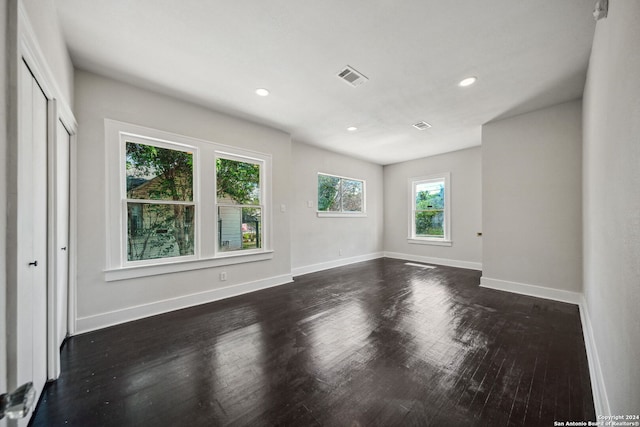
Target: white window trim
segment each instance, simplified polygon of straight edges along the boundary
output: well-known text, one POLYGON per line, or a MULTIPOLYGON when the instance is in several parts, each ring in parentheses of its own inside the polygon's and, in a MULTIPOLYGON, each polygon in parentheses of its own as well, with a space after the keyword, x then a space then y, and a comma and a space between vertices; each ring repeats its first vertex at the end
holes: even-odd
MULTIPOLYGON (((175 143, 155 138, 141 136, 126 132, 119 132, 120 146, 119 167, 120 165, 120 175, 121 221, 121 264, 123 268, 154 264, 158 264, 158 259, 128 261, 127 256, 127 228, 124 224, 127 216, 128 203, 139 203, 150 204, 148 200, 127 199, 126 194, 127 194, 126 185, 126 166, 123 160, 126 152, 126 143, 129 142, 146 145, 151 145, 161 148, 179 151, 191 152, 193 156, 193 178, 192 201, 183 201, 153 200, 151 204, 162 204, 173 205, 178 204, 194 206, 195 213, 199 211, 199 184, 198 179, 199 175, 198 164, 199 160, 198 147, 177 142, 175 143)), ((191 261, 199 259, 199 237, 197 233, 194 233, 194 255, 165 258, 174 262, 191 261)), ((198 231, 200 228, 199 219, 200 215, 196 215, 194 227, 198 231)))
POLYGON ((318 194, 317 190, 318 176, 321 175, 333 177, 343 179, 355 181, 362 182, 362 204, 363 208, 362 211, 352 212, 324 211, 316 210, 317 217, 324 218, 328 218, 349 217, 356 218, 367 217, 366 204, 366 180, 358 178, 355 178, 338 175, 322 172, 318 172, 316 178, 316 205, 318 205, 318 194))
MULTIPOLYGON (((215 150, 215 159, 220 158, 243 162, 251 163, 260 165, 260 205, 240 205, 218 204, 216 191, 217 189, 217 182, 215 182, 215 178, 218 174, 214 174, 214 196, 216 200, 215 206, 252 207, 261 209, 262 223, 262 232, 272 229, 266 226, 270 220, 270 216, 266 206, 266 202, 269 198, 266 182, 267 169, 265 160, 229 152, 215 150)), ((214 249, 214 258, 228 258, 240 255, 245 255, 258 254, 264 252, 269 247, 269 233, 262 233, 262 247, 257 249, 239 251, 220 251, 217 242, 217 229, 215 234, 216 242, 214 249)), ((216 208, 213 213, 214 224, 218 224, 218 209, 216 208)))
POLYGON ((174 261, 175 258, 168 258, 172 260, 170 261, 154 264, 150 264, 138 266, 132 266, 105 270, 105 280, 108 282, 157 275, 201 269, 218 267, 237 264, 268 260, 273 258, 274 251, 268 250, 258 253, 254 252, 248 253, 233 253, 229 252, 216 258, 211 258, 192 260, 178 260, 174 261))
POLYGON ((121 280, 184 271, 272 259, 271 236, 272 229, 271 212, 271 155, 118 121, 105 118, 105 146, 107 163, 106 172, 106 226, 107 258, 104 272, 106 281, 121 280), (194 153, 193 203, 186 203, 196 205, 194 242, 194 255, 136 261, 126 261, 126 184, 124 158, 124 139, 128 141, 144 143, 172 149, 185 149, 194 153), (215 192, 215 160, 216 156, 261 164, 261 180, 260 184, 262 216, 262 248, 254 250, 220 252, 217 247, 217 208, 215 192), (212 174, 212 179, 202 182, 201 176, 212 174), (205 216, 211 218, 214 222, 202 220, 205 216), (211 197, 201 198, 201 194, 211 194, 211 197), (207 168, 205 162, 212 163, 207 168))
POLYGON ((339 212, 335 212, 317 211, 317 216, 321 218, 326 217, 326 218, 337 217, 351 217, 358 218, 365 217, 369 216, 365 213, 357 212, 349 213, 351 212, 345 212, 343 213, 339 212))
POLYGON ((411 244, 415 244, 441 246, 452 246, 451 233, 451 176, 450 172, 440 173, 408 178, 409 212, 408 237, 407 241, 411 244), (415 235, 415 186, 419 183, 433 181, 442 181, 443 179, 445 183, 445 196, 444 219, 444 238, 428 237, 420 237, 415 235))
POLYGON ((452 241, 448 240, 433 238, 408 238, 408 243, 411 244, 427 245, 438 246, 452 246, 452 241))

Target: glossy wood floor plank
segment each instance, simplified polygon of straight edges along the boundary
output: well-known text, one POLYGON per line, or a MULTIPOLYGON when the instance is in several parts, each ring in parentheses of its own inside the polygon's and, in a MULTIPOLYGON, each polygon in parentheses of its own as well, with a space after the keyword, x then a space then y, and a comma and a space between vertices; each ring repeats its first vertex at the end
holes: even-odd
POLYGON ((584 343, 577 306, 480 288, 478 271, 443 267, 428 269, 407 265, 401 260, 381 259, 297 277, 295 283, 121 325, 69 339, 62 352, 62 377, 46 389, 32 421, 33 426, 208 426, 212 425, 355 426, 530 426, 553 425, 554 420, 591 420, 595 418, 584 343))

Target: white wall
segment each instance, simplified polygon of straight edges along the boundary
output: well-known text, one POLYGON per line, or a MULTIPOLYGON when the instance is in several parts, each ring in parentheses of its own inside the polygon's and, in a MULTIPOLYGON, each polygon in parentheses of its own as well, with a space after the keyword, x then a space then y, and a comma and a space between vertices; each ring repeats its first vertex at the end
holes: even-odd
POLYGON ((77 179, 78 183, 78 223, 77 302, 80 333, 84 329, 104 326, 108 323, 130 320, 144 311, 146 307, 166 307, 184 297, 226 287, 290 274, 290 214, 280 212, 280 204, 289 205, 291 169, 291 144, 289 135, 273 129, 221 114, 172 98, 141 89, 87 72, 76 71, 75 107, 78 123, 77 179), (111 119, 270 154, 273 162, 272 190, 274 207, 272 215, 274 256, 272 260, 111 282, 106 282, 104 278, 107 225, 105 221, 105 118, 111 119), (219 282, 219 271, 227 271, 228 281, 219 282))
POLYGON ((305 144, 294 142, 292 146, 292 179, 293 191, 291 207, 292 247, 292 267, 294 274, 325 268, 366 257, 380 255, 383 249, 382 233, 383 221, 383 170, 382 166, 335 153, 305 144), (367 216, 363 218, 330 218, 317 216, 317 176, 318 172, 366 180, 366 204, 367 216), (307 201, 312 201, 314 207, 308 208, 307 201))
POLYGON ((640 3, 636 0, 618 0, 610 2, 608 18, 597 23, 584 97, 583 125, 584 139, 583 168, 584 196, 584 290, 611 414, 638 414, 640 410, 640 250, 640 86, 637 75, 640 68, 640 3))
POLYGON ((581 102, 577 100, 483 125, 482 165, 483 257, 483 284, 490 280, 537 286, 572 292, 580 292, 582 279, 581 199, 581 102))
POLYGON ((52 73, 61 96, 63 96, 66 103, 72 107, 73 97, 73 66, 67 50, 57 16, 57 12, 54 0, 20 0, 23 5, 28 17, 43 55, 52 73))
POLYGON ((463 267, 480 269, 482 261, 482 248, 481 237, 477 237, 476 233, 481 231, 481 200, 482 195, 481 180, 481 151, 480 146, 445 154, 384 166, 384 248, 386 253, 409 255, 412 259, 423 259, 427 261, 463 267), (435 174, 442 172, 451 172, 451 238, 453 243, 451 247, 413 244, 407 243, 410 209, 408 187, 409 178, 435 174))

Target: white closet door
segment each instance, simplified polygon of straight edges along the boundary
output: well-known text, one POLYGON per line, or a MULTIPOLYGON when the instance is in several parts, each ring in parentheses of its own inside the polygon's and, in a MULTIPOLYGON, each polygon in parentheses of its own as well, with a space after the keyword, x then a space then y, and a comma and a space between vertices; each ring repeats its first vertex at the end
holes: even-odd
POLYGON ((32 77, 33 89, 33 162, 33 204, 34 208, 33 233, 34 259, 38 259, 38 267, 34 269, 36 276, 33 284, 34 288, 33 296, 34 312, 33 342, 34 348, 34 383, 41 390, 44 386, 47 376, 47 241, 47 115, 47 99, 35 80, 32 77))
POLYGON ((57 126, 57 131, 55 161, 56 165, 55 214, 56 240, 54 248, 55 253, 56 271, 55 281, 57 311, 56 318, 57 329, 56 333, 57 339, 57 347, 60 347, 67 334, 68 292, 68 267, 69 259, 68 255, 69 229, 69 193, 70 189, 69 174, 70 136, 63 124, 58 121, 57 126))
MULTIPOLYGON (((18 282, 18 313, 17 379, 18 385, 31 380, 34 384, 38 399, 45 383, 47 372, 47 186, 47 99, 26 66, 23 62, 20 79, 20 103, 18 157, 18 282)), ((26 425, 28 417, 17 424, 26 425)))

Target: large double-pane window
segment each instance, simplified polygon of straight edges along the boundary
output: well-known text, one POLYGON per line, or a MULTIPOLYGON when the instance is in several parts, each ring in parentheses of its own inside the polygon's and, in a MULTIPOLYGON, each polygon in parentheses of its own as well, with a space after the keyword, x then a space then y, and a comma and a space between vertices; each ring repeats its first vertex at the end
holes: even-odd
POLYGON ((409 179, 411 203, 410 210, 411 214, 410 221, 409 239, 417 243, 450 243, 450 225, 449 202, 450 194, 449 183, 450 173, 446 173, 437 175, 413 178, 409 179))
POLYGON ((218 226, 218 251, 222 252, 258 249, 262 248, 262 225, 263 211, 261 185, 261 162, 240 158, 216 157, 216 191, 218 226))
POLYGON ((317 204, 319 214, 325 213, 334 214, 363 214, 365 211, 365 182, 361 180, 320 173, 318 175, 318 199, 317 204))
POLYGON ((105 120, 105 133, 107 137, 108 174, 107 189, 108 196, 107 223, 108 244, 105 277, 107 281, 263 260, 272 258, 270 224, 271 155, 110 120, 105 120))
POLYGON ((125 144, 126 196, 127 225, 126 233, 127 261, 133 261, 194 255, 194 227, 195 207, 193 183, 193 153, 176 147, 170 148, 127 140, 125 144))

